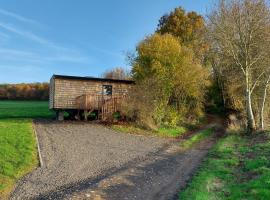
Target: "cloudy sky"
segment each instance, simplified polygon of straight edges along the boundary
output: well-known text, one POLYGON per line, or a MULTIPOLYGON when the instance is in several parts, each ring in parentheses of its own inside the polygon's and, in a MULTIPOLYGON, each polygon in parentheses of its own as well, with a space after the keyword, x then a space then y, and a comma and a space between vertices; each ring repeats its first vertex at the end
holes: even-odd
POLYGON ((169 12, 174 8, 178 6, 183 6, 187 11, 194 10, 204 15, 211 7, 211 0, 0 0, 0 83, 37 82, 46 82, 54 74, 74 75, 85 76, 99 76, 105 71, 111 68, 118 66, 129 68, 126 58, 126 52, 134 52, 137 43, 147 35, 152 33, 156 28, 159 18, 164 14, 169 12))

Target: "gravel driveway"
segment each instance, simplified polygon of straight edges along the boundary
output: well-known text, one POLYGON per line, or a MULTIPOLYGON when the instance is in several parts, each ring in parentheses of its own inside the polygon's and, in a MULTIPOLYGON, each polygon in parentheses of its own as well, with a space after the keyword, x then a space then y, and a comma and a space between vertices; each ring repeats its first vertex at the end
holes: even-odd
POLYGON ((141 159, 151 152, 156 152, 168 144, 168 140, 155 137, 150 137, 133 135, 117 133, 100 125, 77 123, 38 122, 35 126, 37 134, 39 139, 41 154, 44 166, 35 170, 20 181, 17 185, 11 199, 26 199, 41 196, 57 188, 84 181, 87 179, 92 179, 96 181, 98 177, 103 176, 110 171, 112 171, 131 161, 141 159))
POLYGON ((95 200, 108 199, 116 200, 127 199, 172 199, 180 188, 184 186, 207 152, 214 142, 212 140, 206 141, 195 149, 185 153, 179 151, 179 142, 157 137, 142 136, 120 133, 115 132, 101 125, 77 123, 41 122, 35 124, 36 131, 39 139, 42 160, 44 164, 26 176, 18 182, 14 191, 10 198, 23 200, 28 199, 91 199, 95 200))

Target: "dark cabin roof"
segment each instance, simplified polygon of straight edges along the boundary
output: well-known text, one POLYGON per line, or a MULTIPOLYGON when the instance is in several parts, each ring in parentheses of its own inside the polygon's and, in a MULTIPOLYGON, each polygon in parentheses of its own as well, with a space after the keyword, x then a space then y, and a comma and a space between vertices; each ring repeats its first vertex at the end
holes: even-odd
POLYGON ((134 84, 135 82, 131 80, 127 80, 113 79, 102 78, 90 77, 71 76, 63 75, 53 75, 52 78, 55 79, 73 80, 79 80, 92 81, 109 82, 119 83, 134 84))

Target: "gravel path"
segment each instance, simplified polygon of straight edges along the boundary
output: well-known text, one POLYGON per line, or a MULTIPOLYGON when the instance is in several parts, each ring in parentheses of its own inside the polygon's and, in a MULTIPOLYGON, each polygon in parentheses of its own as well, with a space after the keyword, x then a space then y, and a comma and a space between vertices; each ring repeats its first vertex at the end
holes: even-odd
POLYGON ((99 200, 103 199, 118 200, 126 199, 130 200, 135 199, 153 200, 160 199, 174 199, 180 188, 184 187, 187 181, 199 165, 202 159, 214 142, 210 139, 202 142, 195 148, 187 152, 181 152, 179 148, 179 143, 172 140, 164 139, 156 137, 151 137, 117 133, 103 126, 91 124, 75 123, 40 122, 35 125, 40 144, 41 156, 44 163, 43 167, 38 168, 20 180, 11 196, 11 199, 88 199, 99 200))
POLYGON ((184 152, 180 153, 179 149, 173 145, 165 150, 165 149, 156 154, 149 155, 147 159, 142 162, 138 162, 128 166, 117 172, 112 174, 99 182, 93 187, 89 187, 88 183, 86 182, 78 187, 79 192, 74 191, 71 195, 63 196, 58 192, 49 197, 55 197, 59 198, 68 197, 71 199, 79 200, 83 199, 100 200, 104 199, 111 200, 178 200, 178 194, 180 190, 184 188, 194 173, 200 165, 202 160, 214 143, 214 140, 209 139, 203 141, 195 148, 185 153, 184 152))

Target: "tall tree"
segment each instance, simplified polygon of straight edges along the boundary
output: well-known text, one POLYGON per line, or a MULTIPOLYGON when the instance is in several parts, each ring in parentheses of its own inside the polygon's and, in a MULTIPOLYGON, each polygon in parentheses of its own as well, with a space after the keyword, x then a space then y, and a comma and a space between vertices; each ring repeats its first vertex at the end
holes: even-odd
POLYGON ((176 9, 169 14, 163 15, 159 21, 159 22, 157 30, 158 33, 163 34, 169 33, 179 38, 182 43, 189 43, 197 39, 198 36, 205 28, 204 20, 202 16, 197 14, 196 12, 190 12, 186 13, 184 9, 180 7, 176 9))
MULTIPOLYGON (((234 80, 236 85, 240 85, 239 89, 241 89, 240 94, 243 92, 244 96, 247 126, 247 133, 252 133, 256 127, 256 123, 254 115, 254 111, 253 107, 254 101, 253 95, 256 88, 262 80, 269 63, 267 62, 269 54, 268 48, 270 43, 269 26, 270 19, 269 10, 264 0, 221 0, 219 3, 217 8, 209 15, 208 27, 210 38, 212 42, 212 47, 216 54, 222 62, 221 66, 221 71, 228 81, 234 80)), ((237 95, 235 91, 232 95, 237 95)))
POLYGON ((204 42, 203 36, 206 30, 205 22, 203 17, 195 12, 194 11, 190 12, 186 12, 182 7, 178 7, 168 14, 165 15, 160 18, 157 30, 156 31, 157 33, 164 34, 168 33, 176 37, 182 45, 192 48, 198 59, 199 57, 201 61, 204 61, 204 54, 208 49, 208 45, 204 42))

